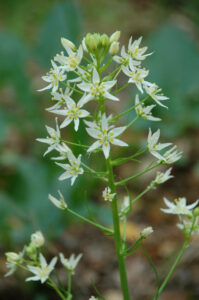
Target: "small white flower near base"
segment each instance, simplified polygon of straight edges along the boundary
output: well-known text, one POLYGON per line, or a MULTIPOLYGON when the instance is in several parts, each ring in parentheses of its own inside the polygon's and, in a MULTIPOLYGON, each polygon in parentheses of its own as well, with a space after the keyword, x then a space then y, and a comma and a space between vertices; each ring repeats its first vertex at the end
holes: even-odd
POLYGON ((146 238, 151 234, 153 233, 153 228, 150 226, 145 228, 141 231, 140 235, 142 238, 146 238))
POLYGON ((26 281, 41 281, 41 283, 43 283, 48 279, 50 274, 53 270, 57 261, 57 257, 54 257, 51 261, 49 265, 47 264, 46 260, 42 254, 40 252, 40 267, 38 267, 27 265, 27 269, 28 268, 30 272, 32 272, 35 276, 27 278, 26 281))
POLYGON ((69 152, 68 153, 68 159, 70 164, 55 163, 60 166, 64 169, 66 170, 59 178, 59 180, 64 180, 70 178, 71 178, 71 185, 73 185, 75 181, 78 176, 79 175, 84 173, 84 172, 83 168, 80 167, 81 161, 81 155, 78 156, 78 158, 75 157, 71 151, 69 152))
POLYGON ((79 254, 76 258, 74 254, 73 254, 68 258, 70 259, 65 258, 63 254, 62 253, 58 254, 60 255, 60 259, 63 266, 68 269, 68 270, 74 274, 75 269, 80 260, 82 256, 82 254, 79 254))
POLYGON ((59 200, 53 196, 49 194, 48 197, 51 202, 58 208, 62 210, 63 210, 67 209, 67 205, 64 199, 64 197, 60 191, 58 189, 58 191, 60 198, 59 200))
POLYGON ((168 164, 172 164, 177 161, 182 157, 182 152, 181 152, 177 150, 177 146, 174 146, 171 148, 163 154, 163 163, 167 165, 168 164))
POLYGON ((161 212, 162 210, 164 213, 180 215, 191 215, 192 213, 192 211, 191 210, 196 207, 199 201, 199 200, 196 200, 193 204, 187 205, 186 203, 187 201, 185 197, 179 198, 174 200, 175 202, 176 203, 170 202, 165 196, 163 199, 165 203, 168 208, 168 209, 161 208, 161 212))
POLYGON ((157 93, 161 92, 161 89, 156 86, 158 85, 154 84, 146 85, 148 84, 144 85, 144 88, 147 94, 159 105, 166 108, 168 107, 164 105, 163 106, 162 101, 163 101, 170 99, 162 94, 158 95, 157 93))
POLYGON ((105 201, 110 201, 111 203, 113 199, 116 194, 117 193, 111 193, 111 191, 110 187, 106 187, 102 194, 103 197, 105 201))
POLYGON ((97 300, 99 299, 93 296, 92 296, 88 299, 91 300, 97 300))
POLYGON ((156 184, 161 184, 174 177, 175 176, 171 175, 170 176, 172 168, 168 169, 166 172, 162 173, 164 172, 157 172, 156 178, 155 178, 153 182, 156 184))

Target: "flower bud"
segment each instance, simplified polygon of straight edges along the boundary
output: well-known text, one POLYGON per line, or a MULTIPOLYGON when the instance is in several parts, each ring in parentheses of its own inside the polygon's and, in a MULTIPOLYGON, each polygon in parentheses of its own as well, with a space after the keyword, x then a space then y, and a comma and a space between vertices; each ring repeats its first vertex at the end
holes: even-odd
POLYGON ((110 43, 109 38, 107 35, 108 34, 104 34, 100 36, 102 37, 100 38, 102 46, 104 47, 108 47, 110 43))
POLYGON ((117 42, 119 40, 120 36, 120 31, 117 31, 113 33, 110 37, 110 42, 112 43, 116 41, 117 42))
POLYGON ((36 248, 31 242, 26 248, 25 250, 27 254, 31 259, 35 259, 37 255, 36 250, 36 248))
POLYGON ((76 48, 74 44, 69 40, 65 38, 61 38, 61 43, 63 47, 67 50, 68 47, 73 50, 77 49, 76 48))
POLYGON ((35 233, 31 235, 31 244, 35 247, 37 248, 43 246, 45 240, 42 233, 40 232, 42 231, 36 231, 35 233))
POLYGON ((9 252, 5 253, 5 254, 7 258, 7 261, 10 262, 15 263, 19 261, 20 259, 20 258, 19 254, 18 254, 14 252, 9 252))
POLYGON ((100 41, 100 35, 96 33, 94 34, 88 33, 85 38, 85 44, 88 50, 92 52, 93 51, 97 50, 98 45, 99 47, 100 41))
POLYGON ((119 50, 119 42, 114 41, 111 45, 109 51, 110 55, 114 56, 115 55, 116 55, 119 50))
POLYGON ((146 238, 151 234, 153 233, 153 229, 150 225, 150 227, 147 227, 142 230, 140 234, 141 238, 146 238))

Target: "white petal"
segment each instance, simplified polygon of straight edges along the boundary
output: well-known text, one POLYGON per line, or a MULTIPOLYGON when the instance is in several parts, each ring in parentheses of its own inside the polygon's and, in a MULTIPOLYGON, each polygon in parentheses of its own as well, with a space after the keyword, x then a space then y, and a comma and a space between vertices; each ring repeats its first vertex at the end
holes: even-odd
POLYGON ((105 144, 105 142, 102 147, 102 149, 104 153, 106 160, 109 156, 110 150, 110 144, 108 143, 105 144))
POLYGON ((112 143, 111 141, 112 144, 120 146, 128 146, 128 144, 118 139, 114 139, 112 143))

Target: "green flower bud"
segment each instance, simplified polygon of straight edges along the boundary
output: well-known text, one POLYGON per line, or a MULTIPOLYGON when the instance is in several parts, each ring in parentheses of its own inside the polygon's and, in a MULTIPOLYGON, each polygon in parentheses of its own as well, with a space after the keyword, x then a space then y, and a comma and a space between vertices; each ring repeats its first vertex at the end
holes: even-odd
POLYGON ((88 33, 85 38, 85 44, 88 50, 92 52, 96 50, 97 50, 98 47, 101 41, 100 40, 100 35, 96 33, 94 34, 88 33))
POLYGON ((104 47, 108 47, 110 43, 109 36, 108 38, 107 34, 105 34, 101 35, 101 38, 100 38, 102 46, 104 47))
POLYGON ((110 55, 114 56, 116 53, 117 55, 117 53, 119 50, 119 42, 114 41, 111 45, 109 51, 110 55))
POLYGON ((32 259, 35 259, 37 254, 36 253, 36 247, 31 243, 30 242, 29 246, 26 247, 26 252, 28 256, 32 259))
POLYGON ((119 40, 120 36, 120 31, 117 31, 113 33, 110 37, 110 41, 111 43, 116 41, 117 42, 119 40))

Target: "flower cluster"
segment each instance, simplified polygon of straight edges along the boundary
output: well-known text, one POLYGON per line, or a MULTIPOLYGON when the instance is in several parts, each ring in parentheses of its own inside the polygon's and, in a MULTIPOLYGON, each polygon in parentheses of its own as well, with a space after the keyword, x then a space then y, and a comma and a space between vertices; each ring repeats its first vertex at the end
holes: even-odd
MULTIPOLYGON (((52 258, 52 259, 48 265, 46 259, 41 252, 41 248, 44 244, 45 240, 41 231, 37 231, 31 235, 31 241, 28 246, 25 246, 22 252, 18 253, 12 252, 8 252, 5 254, 7 259, 7 266, 10 270, 6 274, 5 276, 10 276, 16 271, 17 267, 25 269, 35 275, 27 278, 26 277, 26 281, 39 281, 43 283, 50 280, 50 275, 54 269, 57 262, 57 257, 52 258)), ((73 275, 78 263, 82 256, 80 253, 76 258, 73 253, 67 260, 61 252, 60 255, 60 261, 65 268, 73 275)))
MULTIPOLYGON (((73 42, 61 37, 61 43, 63 47, 64 51, 56 55, 51 61, 52 67, 48 73, 41 78, 50 84, 38 91, 42 91, 47 89, 51 90, 53 105, 46 110, 61 117, 62 119, 60 125, 56 116, 56 129, 46 126, 48 134, 47 138, 39 138, 38 141, 49 145, 44 154, 45 155, 54 150, 58 152, 58 156, 51 159, 56 160, 66 160, 66 163, 56 163, 66 171, 59 178, 61 181, 71 177, 71 184, 73 184, 78 176, 84 173, 83 163, 81 161, 81 154, 77 158, 69 147, 72 143, 62 139, 60 130, 74 123, 74 130, 77 131, 83 126, 90 137, 97 139, 93 144, 87 147, 87 153, 95 152, 99 150, 103 152, 105 159, 109 158, 111 151, 113 145, 118 146, 128 146, 128 144, 118 138, 131 124, 119 127, 112 124, 117 117, 107 116, 104 104, 108 101, 120 101, 118 94, 121 89, 118 89, 118 76, 122 71, 128 78, 127 84, 134 84, 138 89, 141 94, 146 93, 147 97, 141 100, 139 94, 136 95, 134 108, 136 112, 137 116, 151 121, 160 121, 160 119, 152 115, 152 110, 157 104, 163 106, 162 101, 169 99, 160 93, 161 89, 157 85, 146 80, 149 71, 140 65, 151 53, 146 53, 147 47, 141 47, 142 37, 134 41, 130 38, 127 49, 123 45, 121 48, 121 55, 118 56, 120 32, 118 30, 109 37, 105 34, 86 34, 78 48, 73 42), (117 65, 114 71, 107 75, 107 70, 111 61, 117 65), (155 104, 145 106, 145 101, 149 98, 153 99, 155 104), (97 106, 93 115, 93 105, 97 106), (110 57, 107 62, 106 58, 108 54, 110 57)), ((158 142, 160 131, 153 133, 149 129, 148 143, 148 150, 163 163, 170 164, 181 158, 181 153, 177 151, 175 146, 163 154, 159 152, 170 145, 170 143, 160 144, 158 142)))

